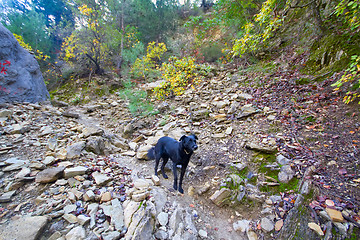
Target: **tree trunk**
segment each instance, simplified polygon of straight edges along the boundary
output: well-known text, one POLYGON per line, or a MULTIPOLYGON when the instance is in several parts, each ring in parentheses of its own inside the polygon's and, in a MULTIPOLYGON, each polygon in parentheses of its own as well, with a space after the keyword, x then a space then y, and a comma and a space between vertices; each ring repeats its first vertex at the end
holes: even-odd
POLYGON ((319 8, 321 1, 322 0, 318 1, 312 1, 310 5, 310 7, 312 11, 315 22, 316 27, 318 30, 320 34, 320 38, 324 35, 325 29, 324 24, 321 17, 319 8))

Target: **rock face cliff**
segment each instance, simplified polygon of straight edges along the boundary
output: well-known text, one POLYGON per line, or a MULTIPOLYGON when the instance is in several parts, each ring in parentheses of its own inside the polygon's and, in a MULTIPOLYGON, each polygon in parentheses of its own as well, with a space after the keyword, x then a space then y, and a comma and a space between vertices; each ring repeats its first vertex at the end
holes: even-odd
POLYGON ((1 24, 0 25, 0 103, 27 102, 35 103, 47 100, 49 96, 39 65, 33 55, 23 48, 20 45, 15 38, 12 33, 1 24))

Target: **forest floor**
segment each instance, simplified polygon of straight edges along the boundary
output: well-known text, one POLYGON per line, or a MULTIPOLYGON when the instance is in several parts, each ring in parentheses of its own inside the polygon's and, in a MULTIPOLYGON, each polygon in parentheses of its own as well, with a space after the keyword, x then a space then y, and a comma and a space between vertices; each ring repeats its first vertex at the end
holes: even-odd
MULTIPOLYGON (((30 134, 12 135, 6 130, 7 123, 3 124, 4 133, 1 140, 3 146, 1 159, 5 162, 10 156, 30 159, 45 158, 49 151, 45 149, 51 136, 37 133, 45 126, 50 125, 59 132, 68 129, 60 142, 82 140, 83 136, 78 134, 79 125, 93 125, 124 138, 127 144, 136 143, 134 149, 114 151, 109 150, 105 157, 82 154, 81 161, 70 160, 76 164, 83 162, 87 166, 97 162, 104 162, 104 158, 113 159, 120 166, 131 169, 133 177, 150 179, 153 174, 154 161, 139 160, 136 156, 145 142, 155 136, 172 135, 177 138, 183 134, 195 133, 199 139, 199 148, 192 157, 184 182, 184 196, 172 190, 172 174, 168 168, 169 179, 165 180, 160 176, 161 188, 165 190, 167 212, 172 213, 177 205, 192 212, 197 230, 202 229, 207 234, 195 238, 222 239, 255 239, 268 239, 281 237, 281 229, 300 194, 300 187, 308 180, 312 190, 304 195, 307 199, 301 203, 308 207, 308 218, 320 226, 322 233, 352 237, 359 227, 360 193, 359 153, 360 135, 360 113, 357 103, 347 105, 342 102, 342 92, 334 92, 331 84, 336 80, 337 74, 321 82, 298 84, 299 80, 306 77, 296 70, 291 70, 287 67, 281 67, 269 74, 246 70, 240 71, 229 68, 218 69, 217 73, 182 95, 162 101, 154 100, 150 102, 162 113, 155 115, 133 117, 126 107, 130 103, 115 94, 95 99, 84 105, 71 106, 65 105, 53 110, 45 110, 38 106, 7 106, 13 110, 11 124, 24 121, 32 125, 30 134), (287 183, 279 182, 279 169, 269 170, 264 166, 274 164, 279 154, 285 158, 292 170, 293 180, 287 183), (337 221, 332 233, 320 212, 328 208, 334 209, 347 217, 339 226, 337 221), (213 201, 215 192, 222 187, 230 188, 232 196, 221 206, 213 201), (229 182, 234 181, 234 174, 241 178, 235 189, 229 182), (243 106, 251 106, 254 111, 245 116, 243 106), (239 201, 235 200, 241 195, 240 188, 246 188, 246 196, 239 201), (244 220, 248 221, 244 231, 236 224, 244 220), (270 229, 266 229, 264 218, 271 219, 270 229), (254 143, 266 148, 253 148, 254 143), (247 168, 237 169, 238 164, 242 164, 247 168), (266 146, 277 150, 268 152, 266 146), (57 116, 50 111, 61 111, 57 116), (127 128, 131 129, 130 133, 125 133, 127 128)), ((1 224, 16 219, 16 211, 39 213, 39 206, 29 203, 35 195, 30 198, 22 189, 29 188, 28 178, 25 185, 18 185, 16 201, 1 204, 1 224)), ((1 189, 6 193, 16 172, 5 172, 1 174, 1 189)), ((64 228, 58 228, 59 236, 63 237, 75 226, 62 223, 64 228)), ((45 185, 37 193, 43 197, 53 185, 45 185)), ((42 237, 44 239, 55 233, 48 227, 42 237)), ((59 218, 54 217, 51 226, 59 225, 59 218)), ((32 170, 31 176, 38 173, 32 170)), ((282 163, 275 166, 281 168, 282 163)), ((32 188, 40 188, 38 184, 32 188)), ((320 238, 320 233, 314 237, 320 238)), ((58 165, 60 161, 52 163, 58 165)))

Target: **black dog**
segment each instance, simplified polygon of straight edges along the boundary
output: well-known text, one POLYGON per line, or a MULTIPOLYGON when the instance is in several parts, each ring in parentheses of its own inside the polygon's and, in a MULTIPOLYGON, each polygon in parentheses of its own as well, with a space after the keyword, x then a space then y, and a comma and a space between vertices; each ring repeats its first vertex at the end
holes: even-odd
POLYGON ((157 171, 160 159, 160 158, 164 159, 161 167, 161 171, 164 178, 167 179, 168 177, 165 173, 164 168, 170 157, 173 163, 172 169, 174 176, 174 182, 173 187, 176 191, 178 189, 180 193, 184 193, 182 186, 183 177, 193 151, 197 149, 198 147, 196 143, 197 138, 195 135, 185 136, 185 135, 180 138, 179 142, 172 138, 168 137, 164 137, 160 138, 155 146, 148 151, 148 159, 156 159, 155 168, 155 175, 158 176, 157 171), (179 185, 179 189, 177 183, 177 165, 181 165, 181 171, 179 185))

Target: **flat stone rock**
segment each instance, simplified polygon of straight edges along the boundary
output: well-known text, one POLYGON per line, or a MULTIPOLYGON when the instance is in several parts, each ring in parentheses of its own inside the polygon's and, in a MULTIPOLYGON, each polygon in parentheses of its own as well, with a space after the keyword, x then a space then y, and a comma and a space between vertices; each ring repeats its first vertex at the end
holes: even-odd
POLYGON ((240 231, 244 233, 245 232, 249 229, 249 225, 250 221, 248 220, 240 220, 238 221, 233 223, 233 229, 236 231, 240 231))
POLYGON ((120 203, 119 199, 114 199, 110 201, 113 209, 111 216, 111 223, 114 224, 116 230, 121 231, 122 231, 125 225, 124 220, 124 213, 121 202, 120 203))
POLYGON ((231 190, 226 188, 222 188, 222 189, 216 191, 210 198, 210 200, 214 202, 216 205, 221 206, 224 204, 223 201, 231 195, 231 190))
POLYGON ((42 183, 46 183, 55 182, 57 179, 62 177, 64 172, 65 167, 54 167, 56 168, 52 168, 46 169, 40 172, 36 175, 35 182, 42 183))
POLYGON ((86 231, 85 230, 82 226, 78 226, 72 229, 66 234, 65 239, 68 240, 76 240, 85 239, 86 235, 86 231))
POLYGON ((23 178, 27 176, 31 173, 31 169, 29 168, 22 168, 22 170, 15 175, 14 178, 16 179, 23 178))
POLYGON ((88 169, 87 167, 81 166, 76 166, 78 167, 69 168, 65 169, 64 173, 64 177, 67 178, 69 178, 80 175, 84 175, 88 169))
POLYGON ((44 216, 35 216, 33 217, 22 217, 19 219, 11 221, 10 222, 9 224, 1 226, 0 231, 0 239, 13 240, 19 239, 34 240, 39 239, 46 225, 49 221, 49 218, 44 216))
POLYGON ((85 148, 86 143, 85 141, 82 141, 75 143, 71 145, 66 148, 67 155, 66 156, 67 159, 72 159, 79 158, 81 155, 82 150, 85 148))
POLYGON ((55 163, 56 159, 52 156, 46 156, 44 160, 42 162, 43 164, 48 165, 53 165, 51 164, 55 163))
POLYGON ((92 175, 95 180, 96 184, 100 186, 105 185, 112 180, 112 178, 104 174, 97 172, 93 172, 92 175))
POLYGON ((282 166, 279 173, 278 172, 278 176, 279 182, 286 183, 287 183, 294 177, 295 173, 292 169, 290 165, 284 165, 286 166, 282 166))
POLYGON ((4 193, 0 196, 0 203, 10 202, 12 197, 15 193, 16 191, 14 190, 12 191, 11 191, 4 193))
POLYGON ((313 230, 318 234, 321 236, 325 235, 324 234, 320 226, 317 224, 313 222, 309 223, 308 222, 308 227, 313 230))
POLYGON ((164 212, 162 212, 158 214, 157 219, 161 226, 166 226, 168 222, 169 214, 164 212))
POLYGON ((326 211, 329 216, 333 222, 343 222, 344 220, 344 219, 341 212, 337 210, 330 208, 326 208, 326 211))
POLYGON ((85 138, 86 138, 90 136, 101 136, 104 132, 104 130, 100 128, 92 126, 88 127, 85 127, 82 132, 85 138))
POLYGON ((245 146, 249 149, 262 152, 267 153, 276 153, 277 151, 277 146, 267 146, 258 144, 258 143, 251 142, 249 143, 245 146))
POLYGON ((265 217, 261 219, 261 229, 265 231, 265 232, 269 232, 273 230, 274 228, 274 224, 269 218, 265 217))

